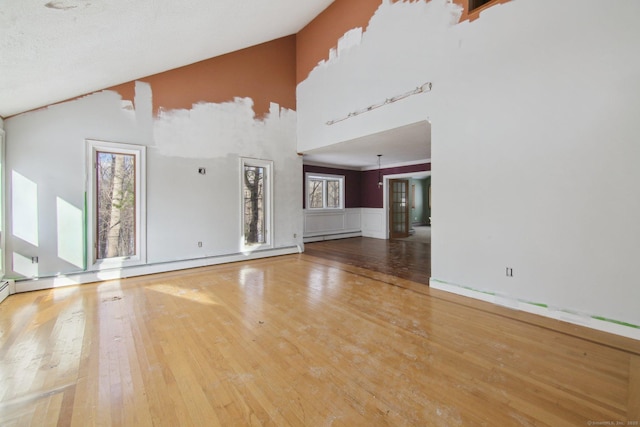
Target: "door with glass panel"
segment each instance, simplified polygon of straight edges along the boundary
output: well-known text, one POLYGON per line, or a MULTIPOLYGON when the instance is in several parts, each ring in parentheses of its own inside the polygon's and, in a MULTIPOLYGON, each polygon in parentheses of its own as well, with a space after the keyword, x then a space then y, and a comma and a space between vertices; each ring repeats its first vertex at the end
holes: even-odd
POLYGON ((390 179, 389 184, 389 239, 409 237, 409 180, 405 179, 390 179))

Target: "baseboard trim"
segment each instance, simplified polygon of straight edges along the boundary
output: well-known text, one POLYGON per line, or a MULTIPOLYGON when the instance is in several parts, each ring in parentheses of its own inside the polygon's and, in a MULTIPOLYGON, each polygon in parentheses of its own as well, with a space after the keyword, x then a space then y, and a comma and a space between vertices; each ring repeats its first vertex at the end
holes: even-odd
POLYGON ((355 231, 353 232, 349 232, 335 233, 319 235, 310 235, 304 236, 303 241, 304 243, 308 243, 320 241, 341 239, 355 237, 361 237, 362 235, 361 231, 355 231))
POLYGON ((240 253, 217 256, 167 262, 96 271, 91 271, 60 275, 52 277, 17 280, 15 284, 16 292, 25 292, 91 283, 146 275, 215 265, 298 253, 302 252, 302 248, 298 245, 257 251, 249 253, 240 253))
POLYGON ((479 290, 431 278, 429 287, 486 302, 504 307, 529 313, 581 326, 588 328, 637 340, 640 340, 640 326, 591 314, 579 313, 572 310, 553 307, 543 303, 537 303, 520 300, 509 296, 479 290))

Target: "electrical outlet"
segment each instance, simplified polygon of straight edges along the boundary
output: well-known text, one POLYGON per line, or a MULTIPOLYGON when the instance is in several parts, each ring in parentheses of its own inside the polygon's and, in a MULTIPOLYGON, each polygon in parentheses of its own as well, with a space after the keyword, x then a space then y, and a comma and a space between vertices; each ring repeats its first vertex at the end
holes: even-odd
POLYGON ((37 256, 32 256, 34 257, 31 257, 32 264, 38 264, 39 260, 37 256))
POLYGON ((297 233, 294 233, 293 236, 294 239, 297 238, 297 233))
POLYGON ((513 277, 513 269, 509 267, 506 267, 506 276, 509 277, 513 277))
POLYGON ((202 242, 200 241, 199 240, 197 244, 199 245, 197 246, 201 248, 202 246, 202 242))

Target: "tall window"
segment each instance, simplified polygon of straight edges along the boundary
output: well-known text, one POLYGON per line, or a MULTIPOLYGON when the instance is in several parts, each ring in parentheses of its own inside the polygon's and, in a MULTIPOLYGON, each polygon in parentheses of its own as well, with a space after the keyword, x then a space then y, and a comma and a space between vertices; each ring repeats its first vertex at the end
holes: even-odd
POLYGON ((135 174, 136 164, 136 155, 112 152, 96 151, 97 217, 97 259, 134 256, 136 252, 135 226, 136 210, 136 194, 135 190, 136 178, 135 174))
POLYGON ((306 185, 307 205, 307 209, 342 209, 344 206, 344 176, 323 174, 317 174, 307 173, 305 176, 306 185))
POLYGON ((88 238, 93 255, 93 263, 101 263, 125 265, 144 261, 144 227, 142 210, 144 206, 143 184, 145 147, 94 141, 89 141, 91 185, 88 192, 91 197, 90 231, 88 238))
POLYGON ((272 180, 271 176, 272 162, 263 160, 251 159, 241 159, 242 203, 242 236, 243 247, 253 249, 272 246, 271 232, 272 180))

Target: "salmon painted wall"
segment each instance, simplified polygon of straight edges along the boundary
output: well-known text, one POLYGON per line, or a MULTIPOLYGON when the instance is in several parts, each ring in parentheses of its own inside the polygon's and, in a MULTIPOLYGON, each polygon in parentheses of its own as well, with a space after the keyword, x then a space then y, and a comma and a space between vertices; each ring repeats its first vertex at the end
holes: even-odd
MULTIPOLYGON (((337 0, 326 9, 297 34, 296 43, 297 60, 296 67, 297 84, 306 79, 309 73, 320 61, 328 59, 330 49, 336 47, 338 40, 349 30, 359 27, 365 30, 374 14, 384 0, 337 0)), ((494 5, 508 2, 510 0, 493 0, 469 13, 469 0, 453 0, 463 9, 460 21, 477 19, 482 11, 494 5)), ((400 0, 392 0, 393 4, 400 0)))
POLYGON ((296 42, 297 60, 297 82, 303 81, 314 67, 322 60, 328 58, 329 50, 336 46, 337 41, 350 29, 358 27, 365 29, 374 13, 381 4, 381 0, 337 0, 326 9, 298 33, 296 42))
MULTIPOLYGON (((137 80, 151 84, 153 92, 153 111, 156 116, 160 109, 166 110, 175 109, 190 109, 193 104, 202 102, 219 103, 232 101, 237 97, 243 98, 248 97, 253 100, 253 106, 256 116, 261 117, 268 113, 272 102, 291 110, 296 110, 295 90, 296 82, 296 37, 292 35, 238 51, 137 80)), ((123 99, 133 100, 135 85, 133 81, 109 89, 119 92, 123 99)))

